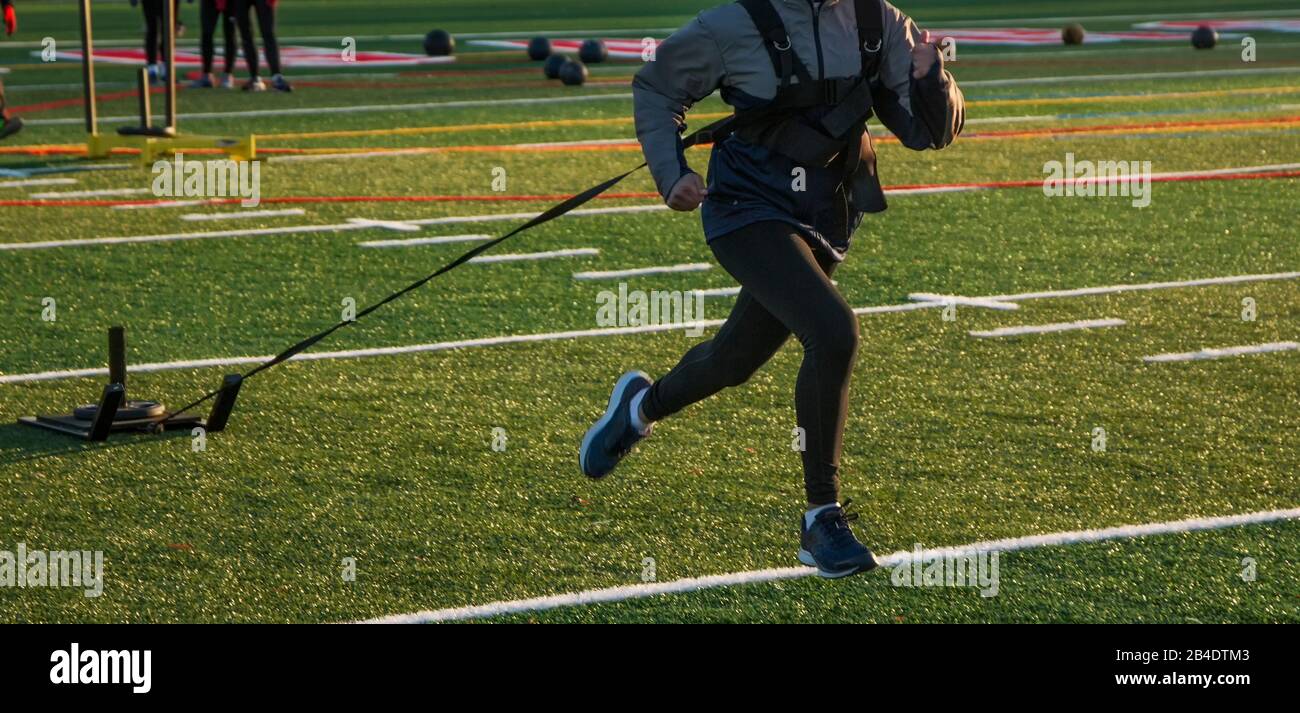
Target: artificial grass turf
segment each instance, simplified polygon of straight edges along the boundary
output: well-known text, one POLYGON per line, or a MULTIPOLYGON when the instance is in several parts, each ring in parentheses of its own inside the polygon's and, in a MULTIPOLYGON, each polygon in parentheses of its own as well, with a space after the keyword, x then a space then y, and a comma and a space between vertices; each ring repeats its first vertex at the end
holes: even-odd
MULTIPOLYGON (((654 439, 608 482, 590 483, 576 472, 576 444, 618 373, 636 365, 661 374, 693 340, 675 333, 288 365, 248 383, 231 429, 195 453, 187 436, 83 446, 14 425, 0 426, 0 544, 106 550, 108 585, 97 601, 68 590, 0 590, 0 617, 7 621, 333 621, 638 582, 643 556, 656 556, 660 579, 790 564, 801 485, 789 446, 797 347, 789 346, 750 383, 662 425, 654 439), (342 581, 343 557, 357 557, 359 579, 342 581), (496 426, 509 434, 505 453, 490 448, 496 426)), ((957 322, 944 323, 938 311, 865 317, 844 469, 846 490, 867 511, 868 538, 881 551, 1025 534, 1296 506, 1296 370, 1294 352, 1196 364, 1143 365, 1143 354, 1295 339, 1300 298, 1293 281, 1025 303, 1016 315, 959 308, 957 322), (969 329, 1117 316, 1131 323, 1112 330, 984 342, 965 336, 969 329), (1088 448, 1097 426, 1110 434, 1106 454, 1088 448), (1257 322, 1239 318, 1245 296, 1259 303, 1257 322)), ((343 296, 366 305, 467 246, 364 251, 355 241, 400 235, 378 231, 3 253, 0 371, 14 373, 101 364, 104 327, 125 322, 135 362, 270 353, 337 319, 343 296), (58 321, 40 321, 41 298, 58 298, 58 321)), ((1120 199, 1047 199, 1036 189, 896 198, 890 212, 868 221, 837 280, 853 306, 902 302, 910 291, 981 294, 1295 270, 1295 180, 1157 184, 1151 207, 1139 210, 1120 199)), ((965 592, 903 594, 916 609, 893 614, 895 592, 859 579, 840 588, 809 581, 661 603, 548 615, 557 618, 790 619, 903 617, 907 620, 1294 620, 1293 575, 1240 591, 1228 586, 1239 568, 1203 555, 1206 538, 1288 562, 1293 524, 1211 534, 1008 556, 1009 575, 1029 569, 1025 587, 993 603, 967 601, 965 592), (1168 564, 1185 560, 1191 577, 1169 579, 1168 564)), ((517 240, 507 251, 598 246, 599 258, 465 267, 321 346, 336 349, 595 327, 596 293, 617 283, 575 283, 571 271, 709 260, 695 217, 662 213, 562 220, 517 240)), ((1069 150, 1084 158, 1151 160, 1155 171, 1284 163, 1298 155, 1294 132, 979 140, 972 138, 936 155, 880 147, 886 183, 1031 179, 1069 150)), ((364 162, 264 165, 265 195, 487 193, 493 167, 506 167, 512 193, 567 192, 637 161, 632 151, 406 157, 364 162)), ((1290 94, 1052 104, 1059 97, 1285 85, 1286 75, 977 89, 991 98, 1043 97, 1044 105, 972 106, 972 118, 1063 112, 1236 109, 1291 102, 1290 94)), ((181 232, 237 226, 182 223, 173 212, 5 207, 6 241, 181 232)), ((539 110, 492 108, 265 118, 257 128, 271 132, 525 120, 539 110)), ((626 124, 593 131, 572 127, 312 142, 312 146, 449 145, 629 136, 626 124)), ((420 100, 389 86, 379 90, 301 91, 290 98, 184 94, 184 111, 245 110, 268 107, 420 100)), ((237 227, 540 209, 541 203, 502 208, 455 204, 310 206, 308 217, 240 222, 237 227)), ((3 385, 2 420, 92 399, 98 378, 3 385)), ((178 403, 216 384, 222 369, 132 375, 132 390, 178 403)), ((626 100, 546 106, 546 118, 625 117, 626 100)), ((717 268, 709 272, 630 281, 645 290, 731 285, 717 268)), ((1023 66, 957 65, 958 77, 1042 76, 1029 52, 1023 66)), ((80 190, 147 184, 145 172, 77 175, 80 190)), ((77 128, 36 125, 23 141, 75 141, 77 128)), ((499 231, 508 223, 431 228, 426 234, 499 231)), ((485 98, 562 92, 540 88, 478 91, 485 98)), ((192 124, 231 131, 247 124, 233 119, 192 124)), ((1218 52, 1197 67, 1238 67, 1218 52)), ((710 301, 706 317, 722 317, 731 300, 710 301)), ((473 93, 439 86, 429 101, 473 93)), ((654 190, 641 174, 625 190, 654 190)), ((30 165, 32 158, 5 157, 3 166, 30 165)), ((76 117, 71 107, 39 115, 76 117)))

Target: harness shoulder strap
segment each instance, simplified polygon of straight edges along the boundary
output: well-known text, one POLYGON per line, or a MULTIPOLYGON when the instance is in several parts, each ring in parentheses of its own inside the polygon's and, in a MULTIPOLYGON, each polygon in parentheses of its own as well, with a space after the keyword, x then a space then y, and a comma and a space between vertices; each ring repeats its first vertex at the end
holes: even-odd
POLYGON ((782 88, 789 86, 791 77, 798 76, 801 82, 811 81, 811 77, 792 49, 792 44, 782 19, 769 0, 739 0, 739 4, 745 9, 764 40, 765 47, 771 59, 782 88))
POLYGON ((856 20, 862 60, 862 78, 868 81, 877 74, 883 52, 883 7, 880 0, 854 0, 856 20))

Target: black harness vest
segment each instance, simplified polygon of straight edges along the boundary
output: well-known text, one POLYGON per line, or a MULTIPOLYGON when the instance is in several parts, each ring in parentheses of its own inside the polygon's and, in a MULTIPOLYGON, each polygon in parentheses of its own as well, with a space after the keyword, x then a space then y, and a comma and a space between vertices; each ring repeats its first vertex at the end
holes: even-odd
POLYGON ((871 78, 878 73, 883 47, 883 8, 879 0, 854 0, 860 53, 862 58, 860 74, 851 78, 814 79, 794 52, 784 24, 769 0, 737 0, 749 15, 763 38, 779 82, 777 94, 771 102, 752 109, 740 110, 714 134, 715 141, 733 133, 746 142, 763 146, 802 165, 826 167, 837 161, 843 162, 843 172, 855 209, 865 212, 879 212, 887 208, 876 172, 875 151, 865 123, 873 114, 871 78))

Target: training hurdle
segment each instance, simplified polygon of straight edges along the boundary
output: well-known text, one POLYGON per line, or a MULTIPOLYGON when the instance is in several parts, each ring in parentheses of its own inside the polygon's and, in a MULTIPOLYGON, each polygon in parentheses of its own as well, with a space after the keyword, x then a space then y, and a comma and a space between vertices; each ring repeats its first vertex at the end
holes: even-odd
POLYGON ((120 127, 115 134, 99 132, 96 98, 91 0, 79 0, 80 26, 82 49, 82 74, 87 140, 87 155, 91 158, 106 158, 115 148, 139 149, 140 164, 150 166, 157 158, 189 149, 220 150, 233 160, 240 161, 254 160, 256 156, 255 136, 222 137, 180 134, 177 129, 175 55, 175 8, 172 2, 164 2, 165 61, 165 125, 154 127, 150 103, 151 99, 147 67, 139 72, 139 92, 140 126, 120 127))

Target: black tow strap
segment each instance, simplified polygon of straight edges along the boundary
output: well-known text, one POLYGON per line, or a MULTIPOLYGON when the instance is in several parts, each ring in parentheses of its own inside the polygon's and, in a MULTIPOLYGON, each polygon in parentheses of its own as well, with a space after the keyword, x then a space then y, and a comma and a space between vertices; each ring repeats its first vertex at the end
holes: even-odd
MULTIPOLYGON (((648 164, 643 163, 638 166, 575 195, 552 207, 505 234, 470 250, 433 272, 356 313, 354 319, 341 321, 326 329, 300 341, 242 375, 243 381, 292 358, 346 326, 356 322, 387 304, 423 286, 434 279, 464 264, 516 235, 551 221, 568 213, 592 200, 648 164)), ((731 133, 726 129, 735 117, 728 117, 711 124, 682 139, 683 149, 722 138, 731 133)), ((223 386, 172 412, 156 423, 162 425, 225 391, 223 386)))

